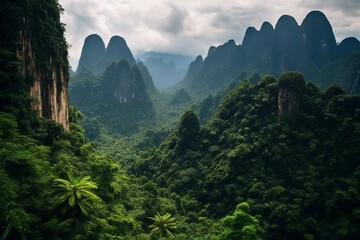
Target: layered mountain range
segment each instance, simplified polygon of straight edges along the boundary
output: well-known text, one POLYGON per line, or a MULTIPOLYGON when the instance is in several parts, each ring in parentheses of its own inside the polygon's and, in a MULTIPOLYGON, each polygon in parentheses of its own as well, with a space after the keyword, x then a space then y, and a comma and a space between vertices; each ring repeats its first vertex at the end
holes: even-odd
POLYGON ((286 71, 300 71, 309 79, 322 87, 326 87, 333 83, 337 83, 350 92, 359 92, 360 88, 358 83, 360 75, 360 43, 357 39, 352 37, 344 39, 341 43, 337 44, 331 25, 325 15, 319 11, 313 11, 308 14, 300 25, 296 21, 293 17, 287 15, 281 16, 274 28, 269 22, 264 22, 259 30, 249 27, 246 31, 242 44, 237 46, 233 39, 217 47, 210 47, 205 60, 200 56, 192 63, 186 76, 179 86, 184 87, 193 94, 204 95, 217 91, 228 82, 242 73, 248 76, 255 74, 272 74, 277 76, 286 71))
POLYGON ((186 75, 186 71, 184 68, 180 69, 178 69, 173 61, 167 62, 165 62, 163 58, 158 59, 153 57, 150 57, 144 62, 154 79, 154 83, 158 89, 163 89, 169 87, 173 85, 180 80, 186 75))
POLYGON ((178 54, 165 53, 159 52, 151 51, 149 52, 145 52, 137 56, 137 57, 143 61, 149 70, 153 79, 154 83, 158 89, 164 89, 169 87, 175 84, 179 81, 183 79, 187 72, 187 69, 194 57, 178 54))

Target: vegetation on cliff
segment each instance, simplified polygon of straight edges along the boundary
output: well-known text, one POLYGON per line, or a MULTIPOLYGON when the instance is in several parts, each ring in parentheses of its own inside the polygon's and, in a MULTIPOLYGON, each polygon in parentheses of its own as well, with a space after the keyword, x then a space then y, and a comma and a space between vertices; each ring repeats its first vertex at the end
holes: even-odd
MULTIPOLYGON (((58 18, 61 8, 57 1, 29 0, 25 1, 4 1, 0 3, 1 19, 0 23, 10 34, 0 34, 0 82, 2 86, 0 93, 0 239, 111 239, 144 240, 167 239, 191 240, 270 239, 360 239, 360 207, 360 96, 349 94, 337 85, 322 91, 298 72, 286 72, 279 77, 254 75, 248 81, 244 73, 219 92, 188 109, 193 100, 184 89, 171 96, 163 97, 164 101, 155 100, 155 111, 149 99, 161 95, 155 92, 150 97, 146 91, 147 86, 142 74, 146 69, 123 60, 110 65, 100 79, 85 71, 73 85, 84 99, 74 96, 77 103, 84 108, 85 115, 73 107, 66 108, 69 112, 69 131, 55 121, 40 116, 30 104, 36 102, 29 94, 29 85, 33 79, 26 72, 37 71, 49 76, 53 68, 45 68, 52 61, 60 61, 66 52, 61 25, 58 18), (11 39, 18 37, 24 22, 22 16, 29 16, 40 22, 39 30, 27 28, 34 54, 40 58, 35 66, 17 55, 17 46, 11 39), (152 116, 163 113, 152 128, 142 130, 134 121, 152 116), (111 132, 122 128, 134 134, 119 138, 104 131, 105 125, 111 132), (121 119, 124 109, 133 111, 133 118, 121 119), (49 42, 36 42, 46 30, 49 36, 44 36, 49 42), (86 127, 87 135, 97 140, 92 142, 85 137, 85 131, 80 122, 86 127), (88 104, 97 109, 99 114, 93 116, 88 104), (62 57, 52 60, 57 48, 62 57)), ((200 56, 192 66, 194 77, 205 63, 200 56)), ((230 52, 236 46, 231 41, 222 48, 230 52)), ((68 68, 68 63, 58 62, 58 66, 68 68)), ((262 31, 271 31, 266 24, 262 31)), ((216 54, 212 48, 208 55, 216 54)))

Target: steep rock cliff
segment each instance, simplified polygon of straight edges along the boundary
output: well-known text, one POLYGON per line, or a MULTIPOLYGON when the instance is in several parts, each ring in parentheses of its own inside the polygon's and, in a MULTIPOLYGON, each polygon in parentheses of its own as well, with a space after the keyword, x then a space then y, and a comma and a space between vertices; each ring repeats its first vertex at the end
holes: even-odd
POLYGON ((301 101, 303 89, 305 88, 305 82, 303 77, 300 73, 294 72, 287 72, 282 75, 279 80, 278 89, 278 116, 280 120, 289 115, 290 115, 298 109, 301 101))
POLYGON ((60 22, 60 14, 61 8, 56 0, 50 1, 34 1, 28 0, 21 3, 14 1, 5 1, 3 2, 7 16, 1 18, 2 24, 11 26, 9 30, 11 34, 2 30, 0 34, 8 34, 9 37, 1 39, 1 47, 14 54, 19 63, 18 72, 23 76, 25 83, 22 87, 32 98, 31 105, 32 109, 36 111, 40 117, 54 120, 63 125, 65 130, 69 130, 68 103, 68 73, 67 44, 64 37, 64 27, 60 22))

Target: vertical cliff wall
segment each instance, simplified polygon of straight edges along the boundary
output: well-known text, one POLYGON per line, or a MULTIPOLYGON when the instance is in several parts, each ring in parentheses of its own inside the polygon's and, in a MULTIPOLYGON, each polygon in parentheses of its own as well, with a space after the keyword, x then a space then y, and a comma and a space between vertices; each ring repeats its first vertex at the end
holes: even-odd
POLYGON ((64 35, 64 25, 60 23, 60 13, 62 10, 57 0, 26 0, 21 2, 15 1, 4 0, 3 4, 5 15, 1 17, 2 24, 9 26, 8 33, 1 31, 1 34, 10 34, 5 38, 1 38, 1 47, 12 53, 16 56, 17 61, 21 63, 18 68, 20 74, 24 80, 23 89, 32 97, 31 106, 41 117, 54 120, 63 125, 65 130, 69 130, 68 101, 68 59, 67 44, 64 35))
POLYGON ((290 115, 298 109, 301 101, 303 92, 305 87, 305 82, 303 77, 301 73, 295 72, 287 72, 282 75, 279 80, 278 91, 278 116, 280 120, 289 115, 290 115))
MULTIPOLYGON (((32 33, 30 33, 31 25, 30 20, 23 16, 21 31, 20 29, 18 40, 18 48, 17 53, 18 59, 24 63, 21 70, 27 80, 28 78, 27 84, 29 95, 34 98, 31 105, 34 110, 38 111, 39 116, 54 120, 59 123, 62 124, 65 130, 69 130, 68 101, 68 71, 67 64, 61 64, 57 58, 55 61, 56 56, 50 54, 43 59, 39 60, 33 46, 34 39, 32 37, 32 33)), ((46 48, 41 50, 46 51, 46 48)), ((64 52, 63 55, 67 55, 64 52)), ((62 59, 66 61, 68 59, 62 59)))

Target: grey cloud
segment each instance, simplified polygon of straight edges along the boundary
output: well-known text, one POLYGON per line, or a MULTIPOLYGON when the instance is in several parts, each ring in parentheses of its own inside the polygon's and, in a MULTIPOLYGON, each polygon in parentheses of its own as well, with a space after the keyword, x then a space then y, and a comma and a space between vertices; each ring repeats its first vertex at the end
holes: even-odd
POLYGON ((71 58, 79 58, 83 42, 86 36, 93 33, 98 33, 106 43, 111 36, 117 34, 123 36, 133 51, 150 50, 158 50, 196 55, 206 53, 208 48, 212 45, 216 46, 233 39, 240 45, 247 28, 251 26, 259 29, 264 21, 268 21, 274 26, 279 18, 284 14, 293 15, 300 24, 310 10, 319 10, 325 13, 333 27, 336 38, 340 41, 349 36, 360 37, 360 0, 328 0, 324 1, 312 0, 294 0, 290 1, 272 0, 271 4, 263 0, 204 0, 200 1, 186 0, 179 1, 173 0, 154 0, 150 1, 140 0, 59 0, 66 11, 62 17, 67 29, 66 36, 72 47, 69 52, 71 58))
POLYGON ((94 20, 93 16, 92 16, 86 12, 74 12, 73 14, 74 20, 73 18, 75 24, 74 25, 75 28, 82 31, 86 29, 92 29, 97 28, 97 24, 94 20))
POLYGON ((184 26, 184 22, 187 16, 188 16, 188 12, 184 9, 182 9, 175 5, 170 5, 171 10, 169 14, 165 19, 163 25, 163 30, 168 33, 170 33, 176 35, 180 33, 183 30, 184 26))
POLYGON ((305 6, 314 8, 315 9, 328 9, 340 11, 345 12, 345 16, 347 14, 352 14, 359 13, 360 11, 360 1, 358 0, 333 0, 323 1, 311 0, 308 0, 304 1, 305 6))

